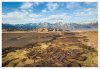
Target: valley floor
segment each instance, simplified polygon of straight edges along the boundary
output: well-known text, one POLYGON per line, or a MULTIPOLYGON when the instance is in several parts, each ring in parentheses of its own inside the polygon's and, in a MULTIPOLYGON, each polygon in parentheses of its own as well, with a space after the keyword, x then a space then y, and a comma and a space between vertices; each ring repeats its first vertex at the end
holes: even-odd
POLYGON ((2 43, 3 41, 2 50, 2 66, 5 67, 97 67, 98 65, 98 32, 96 31, 70 31, 66 32, 47 32, 43 33, 31 32, 22 32, 24 33, 17 32, 19 33, 11 32, 12 33, 7 32, 3 32, 2 37, 2 43))

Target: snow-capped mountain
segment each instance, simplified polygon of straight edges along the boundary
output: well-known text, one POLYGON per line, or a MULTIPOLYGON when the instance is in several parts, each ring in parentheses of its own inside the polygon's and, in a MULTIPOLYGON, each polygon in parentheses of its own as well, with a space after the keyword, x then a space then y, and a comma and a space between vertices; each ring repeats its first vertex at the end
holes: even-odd
POLYGON ((64 30, 71 30, 84 29, 98 29, 98 22, 85 24, 69 23, 63 23, 63 24, 59 22, 60 23, 52 23, 54 24, 45 22, 43 23, 35 23, 21 24, 13 24, 15 25, 11 24, 2 24, 2 29, 11 30, 29 30, 37 28, 49 28, 47 29, 52 28, 56 28, 64 30))

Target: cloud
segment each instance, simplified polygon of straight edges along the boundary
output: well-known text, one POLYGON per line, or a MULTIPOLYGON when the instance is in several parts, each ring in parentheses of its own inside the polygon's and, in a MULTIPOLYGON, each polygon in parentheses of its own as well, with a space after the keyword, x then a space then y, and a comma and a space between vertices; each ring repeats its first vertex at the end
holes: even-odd
POLYGON ((47 2, 46 7, 45 9, 42 9, 43 14, 44 13, 49 12, 53 12, 57 10, 59 6, 59 4, 55 3, 48 3, 47 2))
POLYGON ((91 5, 95 4, 95 2, 85 2, 86 5, 91 5))
POLYGON ((19 23, 17 24, 22 23, 34 23, 45 22, 49 22, 53 23, 51 22, 56 22, 60 20, 63 20, 67 22, 68 21, 72 22, 75 21, 77 22, 77 20, 81 20, 80 21, 85 19, 89 20, 90 19, 94 19, 94 18, 96 19, 98 15, 98 11, 96 10, 99 10, 95 7, 88 7, 84 6, 86 7, 81 7, 80 3, 81 4, 82 3, 70 2, 72 3, 67 2, 69 3, 64 3, 62 7, 61 4, 63 3, 55 3, 57 2, 50 3, 42 3, 41 5, 43 4, 43 6, 41 9, 40 4, 39 2, 29 3, 31 2, 24 2, 26 3, 22 3, 22 5, 20 7, 13 11, 7 12, 3 12, 2 16, 3 20, 3 23, 15 23, 13 24, 19 23), (72 10, 73 9, 72 13, 71 11, 70 13, 70 9, 72 10), (38 8, 36 7, 39 6, 38 8), (75 10, 76 9, 78 10, 75 10))
POLYGON ((34 3, 37 7, 39 4, 39 2, 34 2, 34 3))
POLYGON ((25 2, 25 4, 24 2, 20 8, 23 9, 27 9, 32 8, 33 4, 28 2, 25 2))
POLYGON ((20 23, 29 23, 32 22, 30 23, 34 22, 32 23, 37 22, 40 20, 41 17, 42 19, 43 15, 37 14, 32 13, 24 10, 25 11, 17 11, 6 13, 5 14, 3 13, 2 17, 3 19, 3 23, 15 23, 13 24, 20 23))
POLYGON ((60 14, 51 15, 50 17, 52 19, 65 19, 69 17, 66 13, 62 13, 60 14))
POLYGON ((98 2, 85 2, 86 6, 90 6, 95 7, 97 8, 98 6, 98 2))
POLYGON ((92 16, 90 17, 98 16, 98 13, 97 8, 86 8, 82 9, 80 11, 74 12, 75 13, 72 15, 76 16, 84 17, 88 17, 92 16))
POLYGON ((80 5, 80 3, 70 2, 72 3, 67 3, 66 8, 68 9, 72 9, 70 10, 75 9, 82 7, 80 5))
POLYGON ((70 17, 65 13, 57 14, 52 15, 54 14, 50 15, 45 15, 32 13, 24 10, 25 11, 16 11, 4 14, 3 15, 3 23, 12 23, 16 24, 23 23, 33 23, 46 22, 53 22, 51 21, 56 22, 62 19, 65 20, 70 17))
POLYGON ((15 12, 6 13, 8 14, 3 14, 3 18, 21 18, 22 17, 23 19, 23 15, 26 15, 20 12, 14 11, 15 12))
POLYGON ((55 14, 48 16, 48 20, 52 23, 65 21, 65 23, 67 19, 71 18, 71 16, 66 13, 62 13, 60 14, 55 14))
POLYGON ((45 13, 48 11, 45 9, 43 9, 42 12, 45 13))
POLYGON ((37 2, 32 3, 26 2, 24 3, 20 6, 20 9, 17 9, 11 12, 4 13, 2 14, 3 22, 4 23, 11 23, 15 24, 19 23, 17 24, 22 23, 30 23, 39 22, 41 18, 42 16, 43 18, 43 15, 37 14, 35 14, 31 8, 35 7, 33 6, 37 6, 40 4, 37 2))
POLYGON ((50 11, 54 11, 60 6, 56 3, 48 3, 47 5, 47 9, 50 11))
POLYGON ((85 2, 86 5, 90 5, 94 3, 92 2, 85 2))

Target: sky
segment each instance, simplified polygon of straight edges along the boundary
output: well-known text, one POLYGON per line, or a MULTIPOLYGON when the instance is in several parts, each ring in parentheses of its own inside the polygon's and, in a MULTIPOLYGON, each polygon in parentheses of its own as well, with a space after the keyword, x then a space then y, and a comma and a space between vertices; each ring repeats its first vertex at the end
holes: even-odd
POLYGON ((14 24, 20 24, 35 23, 41 23, 39 22, 43 23, 45 22, 52 23, 62 22, 65 23, 86 23, 98 21, 98 3, 96 2, 3 2, 2 5, 2 19, 3 23, 14 24))

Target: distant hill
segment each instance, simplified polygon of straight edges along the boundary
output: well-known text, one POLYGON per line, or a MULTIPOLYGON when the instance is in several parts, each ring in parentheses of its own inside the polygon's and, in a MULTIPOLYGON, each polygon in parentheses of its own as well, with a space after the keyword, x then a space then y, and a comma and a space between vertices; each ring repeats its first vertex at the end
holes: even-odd
POLYGON ((2 29, 4 29, 8 31, 21 30, 25 30, 23 31, 28 30, 36 29, 41 28, 55 29, 56 27, 56 29, 67 30, 80 30, 85 29, 89 30, 93 29, 91 30, 96 29, 98 29, 98 22, 85 24, 69 23, 57 23, 51 24, 53 23, 48 23, 44 22, 46 23, 35 23, 21 24, 13 24, 15 25, 11 24, 5 24, 7 23, 3 24, 2 25, 2 29))

